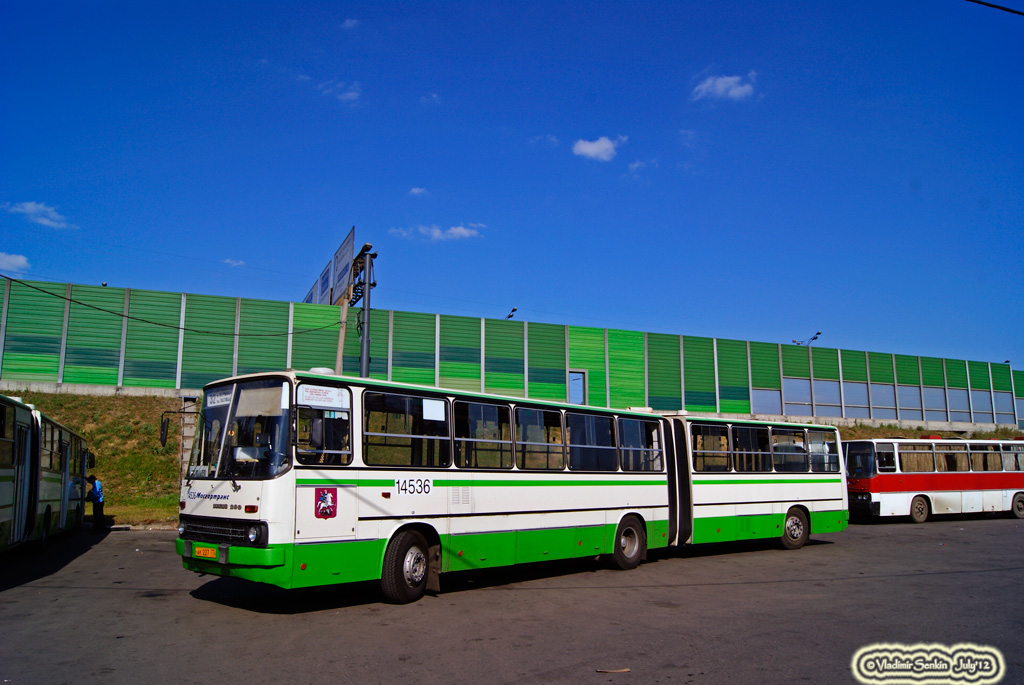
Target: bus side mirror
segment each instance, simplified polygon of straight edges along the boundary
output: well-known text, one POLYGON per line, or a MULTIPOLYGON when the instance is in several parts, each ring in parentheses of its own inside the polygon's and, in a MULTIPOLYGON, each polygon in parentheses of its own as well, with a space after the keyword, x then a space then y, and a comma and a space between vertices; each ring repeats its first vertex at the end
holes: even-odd
POLYGON ((166 446, 168 432, 169 426, 169 417, 163 417, 161 422, 160 431, 160 442, 161 446, 166 446))
POLYGON ((324 431, 323 420, 322 418, 314 418, 311 420, 310 433, 310 447, 314 449, 322 449, 324 441, 323 436, 324 431))
POLYGON ((91 469, 95 468, 96 464, 95 454, 91 451, 87 453, 87 457, 86 461, 87 465, 87 468, 91 469))

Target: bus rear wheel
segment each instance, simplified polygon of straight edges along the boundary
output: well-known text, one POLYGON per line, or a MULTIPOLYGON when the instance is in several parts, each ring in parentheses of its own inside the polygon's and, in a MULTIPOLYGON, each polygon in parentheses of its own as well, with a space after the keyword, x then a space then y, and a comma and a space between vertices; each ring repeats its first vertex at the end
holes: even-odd
POLYGON ((781 538, 781 543, 784 548, 793 550, 801 548, 809 540, 810 530, 807 516, 802 509, 796 508, 792 508, 787 512, 781 538))
POLYGON ((1024 519, 1024 493, 1016 493, 1013 498, 1010 511, 1013 516, 1018 519, 1024 519))
POLYGON ((390 543, 385 554, 381 578, 381 586, 384 597, 387 601, 398 604, 414 602, 422 597, 426 587, 428 568, 428 546, 423 536, 415 530, 406 530, 399 533, 390 543))
POLYGON ((929 515, 929 506, 925 497, 921 496, 915 496, 912 500, 910 507, 910 514, 911 520, 915 523, 922 523, 926 521, 929 515))
POLYGON ((629 515, 622 520, 617 528, 613 554, 614 563, 622 570, 628 570, 636 568, 646 553, 646 536, 644 526, 637 517, 629 515))

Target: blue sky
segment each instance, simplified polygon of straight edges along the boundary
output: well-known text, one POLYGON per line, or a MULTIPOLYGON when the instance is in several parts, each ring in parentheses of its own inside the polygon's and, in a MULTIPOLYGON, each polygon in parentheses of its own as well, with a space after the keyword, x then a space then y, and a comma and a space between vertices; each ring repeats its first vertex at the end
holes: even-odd
POLYGON ((889 2, 440 3, 186 2, 0 2, 0 272, 19 278, 282 300, 301 300, 351 226, 378 251, 373 307, 501 318, 515 305, 516 319, 773 342, 807 339, 820 329, 822 346, 1024 364, 1024 17, 960 0, 889 2))

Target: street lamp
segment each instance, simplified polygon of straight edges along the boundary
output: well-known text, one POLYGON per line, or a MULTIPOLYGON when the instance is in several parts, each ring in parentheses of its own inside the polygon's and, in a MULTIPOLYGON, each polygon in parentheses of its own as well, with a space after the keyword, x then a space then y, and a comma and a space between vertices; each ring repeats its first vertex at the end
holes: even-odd
POLYGON ((804 340, 792 340, 792 343, 799 346, 810 346, 810 343, 817 339, 822 333, 821 331, 817 331, 813 336, 808 339, 804 340))

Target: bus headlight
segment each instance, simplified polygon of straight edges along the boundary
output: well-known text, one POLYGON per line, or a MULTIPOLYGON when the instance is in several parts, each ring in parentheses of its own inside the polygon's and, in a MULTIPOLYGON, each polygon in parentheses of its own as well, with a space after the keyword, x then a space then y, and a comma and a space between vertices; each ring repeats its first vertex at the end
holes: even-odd
POLYGON ((179 521, 178 529, 178 533, 179 537, 183 537, 186 530, 186 525, 184 521, 179 521))
POLYGON ((254 525, 249 527, 248 532, 248 539, 250 543, 255 544, 260 539, 261 535, 261 527, 254 525))

